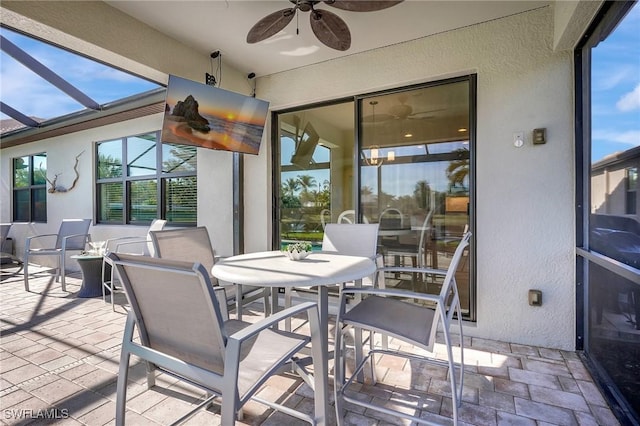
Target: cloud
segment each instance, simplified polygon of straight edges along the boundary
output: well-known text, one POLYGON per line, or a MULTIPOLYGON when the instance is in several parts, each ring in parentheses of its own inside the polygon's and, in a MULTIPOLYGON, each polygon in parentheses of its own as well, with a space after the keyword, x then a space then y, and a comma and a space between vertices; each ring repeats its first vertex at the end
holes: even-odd
POLYGON ((599 131, 594 131, 592 135, 592 139, 600 141, 611 142, 634 146, 640 146, 640 130, 632 130, 620 132, 611 131, 605 130, 599 131))
POLYGON ((16 61, 8 60, 3 54, 2 63, 0 69, 2 98, 4 102, 24 114, 41 118, 49 118, 83 109, 84 107, 16 61))
POLYGON ((614 65, 609 64, 609 66, 603 66, 598 70, 594 70, 594 76, 593 81, 594 89, 600 91, 607 91, 612 89, 632 78, 636 76, 636 70, 631 66, 627 64, 623 65, 618 64, 614 65))
POLYGON ((619 111, 626 112, 632 111, 640 108, 640 83, 632 91, 627 93, 620 98, 616 103, 616 107, 619 111))

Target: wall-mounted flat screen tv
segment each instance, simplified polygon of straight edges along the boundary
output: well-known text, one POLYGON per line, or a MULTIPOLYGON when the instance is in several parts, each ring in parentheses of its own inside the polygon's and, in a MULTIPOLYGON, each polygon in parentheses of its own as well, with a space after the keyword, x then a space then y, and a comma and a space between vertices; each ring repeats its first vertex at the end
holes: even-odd
POLYGON ((212 149, 254 154, 258 154, 268 111, 269 103, 265 101, 201 83, 170 75, 167 87, 165 111, 161 135, 161 142, 191 145, 212 149))
POLYGON ((296 145, 294 153, 292 154, 291 163, 303 170, 308 170, 312 161, 312 157, 319 140, 319 136, 315 129, 311 123, 306 123, 303 133, 296 145))

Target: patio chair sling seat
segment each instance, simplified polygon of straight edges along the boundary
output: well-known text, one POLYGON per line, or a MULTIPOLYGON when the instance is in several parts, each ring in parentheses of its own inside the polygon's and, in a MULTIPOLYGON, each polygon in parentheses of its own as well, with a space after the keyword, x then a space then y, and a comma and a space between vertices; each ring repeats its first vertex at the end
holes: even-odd
MULTIPOLYGON (((219 285, 218 280, 211 276, 211 270, 216 260, 216 255, 206 227, 202 227, 167 229, 149 232, 153 245, 156 257, 182 261, 192 262, 196 261, 202 264, 208 272, 213 285, 219 285)), ((268 292, 266 288, 236 285, 232 283, 222 285, 226 290, 228 307, 231 311, 235 308, 238 319, 242 319, 242 311, 243 305, 262 298, 265 309, 265 314, 268 314, 268 292), (241 297, 237 297, 238 289, 240 289, 241 297)))
POLYGON ((57 234, 44 234, 32 236, 27 238, 25 243, 24 260, 24 282, 25 290, 29 292, 29 273, 28 273, 30 257, 37 256, 56 256, 58 261, 56 273, 56 281, 60 280, 62 291, 66 291, 65 273, 66 255, 68 252, 79 251, 84 251, 87 244, 91 241, 91 237, 88 232, 92 219, 64 219, 61 223, 57 234), (52 245, 46 245, 42 242, 43 247, 34 246, 34 242, 46 241, 53 242, 55 237, 55 243, 52 245))
POLYGON ((431 345, 429 329, 425 327, 415 327, 414 324, 430 324, 434 322, 435 311, 415 304, 373 295, 366 298, 359 303, 357 309, 347 315, 343 319, 353 326, 375 330, 384 330, 385 335, 411 341, 425 348, 431 345), (383 311, 385 315, 380 315, 383 311))
MULTIPOLYGON (((221 398, 221 424, 225 426, 234 424, 238 412, 247 401, 251 399, 313 424, 317 421, 321 423, 327 418, 323 408, 317 408, 315 415, 311 416, 257 397, 256 393, 270 376, 280 371, 287 363, 295 362, 294 356, 310 343, 314 369, 319 375, 314 384, 318 407, 326 407, 326 390, 320 377, 325 376, 326 354, 322 353, 320 341, 321 336, 317 303, 309 302, 279 312, 254 324, 228 318, 223 287, 213 287, 207 269, 201 264, 125 254, 109 253, 130 304, 123 339, 117 385, 116 410, 116 425, 124 425, 128 374, 131 355, 136 355, 148 363, 147 388, 155 386, 155 372, 161 371, 205 390, 208 396, 194 410, 207 406, 214 398, 221 398), (307 315, 310 326, 310 336, 280 331, 271 327, 292 315, 307 315)), ((185 421, 193 411, 180 419, 185 421)))
MULTIPOLYGON (((429 362, 444 363, 431 355, 424 354, 419 351, 407 352, 402 349, 390 350, 385 347, 373 347, 365 357, 357 358, 358 364, 352 369, 349 377, 345 377, 347 355, 344 335, 352 330, 357 331, 367 331, 393 337, 403 343, 407 343, 433 354, 438 327, 440 323, 447 352, 453 420, 455 426, 458 422, 458 409, 461 403, 464 372, 464 351, 461 309, 455 277, 465 249, 468 245, 471 234, 466 232, 460 241, 448 269, 440 270, 430 268, 406 267, 387 267, 379 268, 378 273, 399 272, 416 276, 424 274, 434 274, 444 277, 440 293, 436 295, 396 289, 355 288, 349 287, 343 289, 336 323, 335 348, 335 402, 338 425, 344 424, 345 402, 421 424, 438 424, 442 419, 420 413, 393 409, 358 396, 358 387, 352 385, 369 361, 373 385, 376 383, 375 370, 375 354, 429 362), (458 365, 459 374, 456 374, 450 330, 455 314, 459 326, 460 361, 458 365), (347 311, 345 298, 349 294, 358 295, 363 299, 347 311)), ((411 410, 420 410, 412 406, 411 410)), ((416 366, 424 365, 417 362, 416 366)))

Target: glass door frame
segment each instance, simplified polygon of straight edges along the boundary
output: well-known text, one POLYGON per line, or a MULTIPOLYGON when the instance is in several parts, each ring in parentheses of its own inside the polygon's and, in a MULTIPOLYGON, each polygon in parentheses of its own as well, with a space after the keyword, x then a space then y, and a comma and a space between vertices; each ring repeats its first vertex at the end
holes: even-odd
POLYGON ((640 286, 640 275, 636 269, 590 249, 591 177, 591 150, 592 146, 591 131, 592 124, 591 117, 591 73, 592 59, 591 50, 608 37, 637 1, 606 1, 574 50, 575 100, 575 150, 576 172, 576 301, 576 349, 591 373, 614 413, 619 420, 638 425, 638 419, 634 418, 626 400, 618 389, 618 385, 614 382, 595 356, 590 354, 590 337, 589 332, 591 287, 589 281, 590 264, 597 265, 610 273, 624 278, 640 286))
POLYGON ((362 101, 370 97, 402 92, 461 82, 468 82, 469 86, 469 127, 468 131, 469 149, 469 229, 474 237, 470 240, 469 251, 469 276, 470 280, 469 295, 470 310, 469 315, 464 315, 464 320, 473 322, 477 320, 476 237, 475 239, 477 192, 476 188, 477 140, 477 74, 470 74, 457 77, 405 86, 397 88, 357 95, 324 102, 313 103, 271 112, 271 143, 272 207, 272 250, 280 250, 280 232, 279 225, 281 220, 278 194, 281 183, 279 166, 281 157, 280 142, 280 125, 279 116, 283 114, 350 102, 354 103, 354 144, 352 158, 354 166, 352 194, 356 216, 361 222, 361 171, 360 153, 362 146, 362 124, 359 118, 362 114, 362 101))

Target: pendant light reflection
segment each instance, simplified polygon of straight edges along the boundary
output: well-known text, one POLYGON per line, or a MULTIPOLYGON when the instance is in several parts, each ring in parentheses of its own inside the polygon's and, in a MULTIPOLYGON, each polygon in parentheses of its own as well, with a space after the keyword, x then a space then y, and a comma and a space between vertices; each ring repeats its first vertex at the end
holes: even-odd
MULTIPOLYGON (((369 147, 370 158, 367 158, 363 149, 362 156, 366 164, 370 166, 375 166, 379 167, 383 164, 384 160, 381 156, 381 151, 379 145, 373 144, 369 147)), ((372 107, 372 128, 373 130, 371 139, 374 143, 375 130, 375 108, 379 101, 370 101, 369 103, 372 107)), ((392 149, 386 152, 386 162, 395 161, 395 153, 392 149)))

